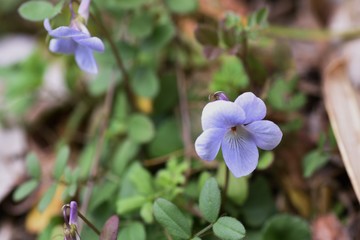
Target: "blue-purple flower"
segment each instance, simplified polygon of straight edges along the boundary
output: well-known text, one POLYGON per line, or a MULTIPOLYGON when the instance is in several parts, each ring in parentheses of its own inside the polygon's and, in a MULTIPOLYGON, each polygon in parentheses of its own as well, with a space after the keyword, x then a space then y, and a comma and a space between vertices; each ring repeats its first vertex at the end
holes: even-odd
POLYGON ((63 216, 65 221, 64 228, 64 240, 77 240, 77 234, 78 236, 77 227, 78 213, 77 208, 77 204, 75 201, 71 201, 70 204, 67 204, 63 206, 63 216), (70 209, 69 218, 67 215, 67 209, 70 209))
POLYGON ((93 51, 102 52, 104 51, 104 44, 99 38, 91 36, 88 30, 83 22, 87 22, 88 17, 89 13, 89 8, 90 0, 82 0, 78 10, 79 15, 76 17, 72 10, 72 17, 71 21, 70 26, 62 26, 52 30, 49 19, 45 19, 44 26, 50 36, 55 37, 50 40, 49 48, 52 52, 56 53, 69 54, 74 54, 76 62, 80 69, 86 72, 94 74, 98 72, 97 64, 93 55, 93 51))
POLYGON ((271 150, 279 144, 282 138, 282 133, 279 127, 271 121, 263 120, 266 114, 266 107, 263 101, 250 92, 246 92, 239 96, 234 102, 228 101, 226 95, 217 95, 218 100, 208 103, 204 108, 201 117, 203 132, 197 139, 195 143, 195 148, 197 153, 201 159, 210 161, 214 160, 221 146, 224 160, 227 166, 236 178, 247 175, 254 171, 257 165, 259 156, 258 148, 265 150, 271 150))

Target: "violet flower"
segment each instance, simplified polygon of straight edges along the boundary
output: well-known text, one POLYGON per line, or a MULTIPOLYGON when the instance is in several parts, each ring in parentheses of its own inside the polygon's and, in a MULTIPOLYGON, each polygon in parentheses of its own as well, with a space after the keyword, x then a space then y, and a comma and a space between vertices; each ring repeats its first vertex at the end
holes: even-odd
POLYGON ((96 37, 92 37, 83 22, 88 20, 89 12, 89 8, 90 0, 82 0, 78 10, 79 16, 75 18, 75 15, 71 7, 71 1, 70 3, 70 7, 72 15, 70 26, 61 26, 55 29, 52 29, 50 24, 49 19, 45 19, 44 26, 50 36, 55 37, 50 40, 49 48, 52 52, 56 53, 69 54, 74 54, 76 62, 80 69, 86 72, 94 74, 98 72, 97 64, 93 55, 93 51, 102 52, 104 51, 104 46, 103 41, 96 37))
POLYGON ((65 234, 64 240, 77 240, 77 234, 78 236, 77 227, 78 213, 77 208, 77 204, 75 201, 71 201, 70 204, 64 205, 63 208, 63 216, 65 221, 64 228, 64 236, 65 234), (66 210, 69 208, 70 209, 69 218, 67 216, 66 210))
POLYGON ((266 114, 266 107, 263 101, 250 92, 246 92, 241 95, 233 102, 227 101, 227 97, 223 93, 216 96, 218 100, 208 103, 204 108, 201 117, 203 132, 197 139, 195 143, 195 150, 201 159, 210 161, 214 160, 221 146, 224 160, 229 169, 235 177, 241 177, 250 174, 257 166, 259 155, 257 147, 266 150, 271 150, 279 144, 282 138, 282 133, 279 127, 271 121, 266 120, 262 120, 266 114))

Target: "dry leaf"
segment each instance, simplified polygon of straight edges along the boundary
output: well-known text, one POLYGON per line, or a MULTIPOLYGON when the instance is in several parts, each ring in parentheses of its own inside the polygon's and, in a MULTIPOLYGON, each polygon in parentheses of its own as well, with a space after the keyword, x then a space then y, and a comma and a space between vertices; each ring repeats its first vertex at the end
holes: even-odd
POLYGON ((333 60, 326 68, 324 75, 325 77, 323 86, 324 98, 325 104, 336 139, 348 174, 358 199, 360 202, 360 163, 359 159, 360 153, 360 99, 359 92, 354 88, 349 79, 349 75, 347 73, 347 62, 343 59, 333 60))
POLYGON ((312 226, 312 239, 315 240, 349 240, 350 238, 338 219, 337 219, 335 215, 331 214, 317 218, 313 223, 312 226))

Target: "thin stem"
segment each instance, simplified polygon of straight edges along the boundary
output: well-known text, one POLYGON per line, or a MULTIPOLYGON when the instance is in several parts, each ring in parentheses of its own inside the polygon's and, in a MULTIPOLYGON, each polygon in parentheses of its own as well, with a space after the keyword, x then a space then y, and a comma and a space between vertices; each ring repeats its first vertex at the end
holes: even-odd
POLYGON ((95 16, 91 15, 97 23, 97 24, 101 29, 103 33, 105 38, 107 39, 109 43, 117 65, 122 74, 123 78, 124 86, 127 96, 130 101, 129 101, 133 108, 136 108, 135 104, 135 97, 130 85, 130 78, 128 73, 122 60, 120 53, 117 48, 115 43, 112 38, 104 23, 100 13, 95 3, 93 1, 92 4, 95 11, 95 16))
POLYGON ((92 229, 96 234, 100 236, 100 234, 101 232, 97 229, 95 225, 90 222, 85 216, 81 214, 82 213, 78 211, 78 216, 92 229))
POLYGON ((212 222, 211 224, 207 226, 203 229, 197 233, 195 234, 193 238, 198 237, 199 237, 210 229, 212 228, 213 224, 212 222))
POLYGON ((229 170, 226 166, 225 170, 226 168, 225 173, 225 177, 224 188, 222 198, 222 205, 224 209, 225 204, 226 206, 227 194, 229 183, 229 179, 230 177, 229 170))
POLYGON ((180 101, 180 112, 182 124, 182 138, 184 143, 185 149, 185 155, 188 160, 192 155, 193 149, 193 145, 191 135, 191 128, 189 112, 187 95, 186 80, 183 72, 178 65, 177 67, 176 65, 176 73, 178 90, 180 101))
MULTIPOLYGON (((108 121, 110 114, 112 106, 113 99, 115 86, 115 82, 114 77, 111 77, 110 84, 109 84, 103 108, 104 113, 102 124, 100 127, 99 139, 96 145, 95 156, 94 154, 93 162, 90 173, 90 176, 87 182, 87 187, 85 191, 81 211, 85 213, 87 210, 95 183, 93 179, 95 179, 99 165, 101 154, 102 152, 105 139, 105 133, 108 123, 108 121)), ((81 232, 82 226, 83 225, 79 225, 79 232, 81 232)))

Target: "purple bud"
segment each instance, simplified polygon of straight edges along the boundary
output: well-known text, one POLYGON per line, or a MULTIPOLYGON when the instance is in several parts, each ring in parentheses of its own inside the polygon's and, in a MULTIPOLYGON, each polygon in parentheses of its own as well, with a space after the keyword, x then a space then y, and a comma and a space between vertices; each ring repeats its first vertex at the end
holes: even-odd
POLYGON ((214 93, 209 95, 209 101, 213 101, 220 100, 229 101, 228 97, 226 96, 224 92, 220 91, 218 91, 214 93))
POLYGON ((77 210, 77 203, 75 201, 71 201, 70 204, 70 210, 69 225, 75 224, 76 226, 77 222, 78 215, 77 210))

